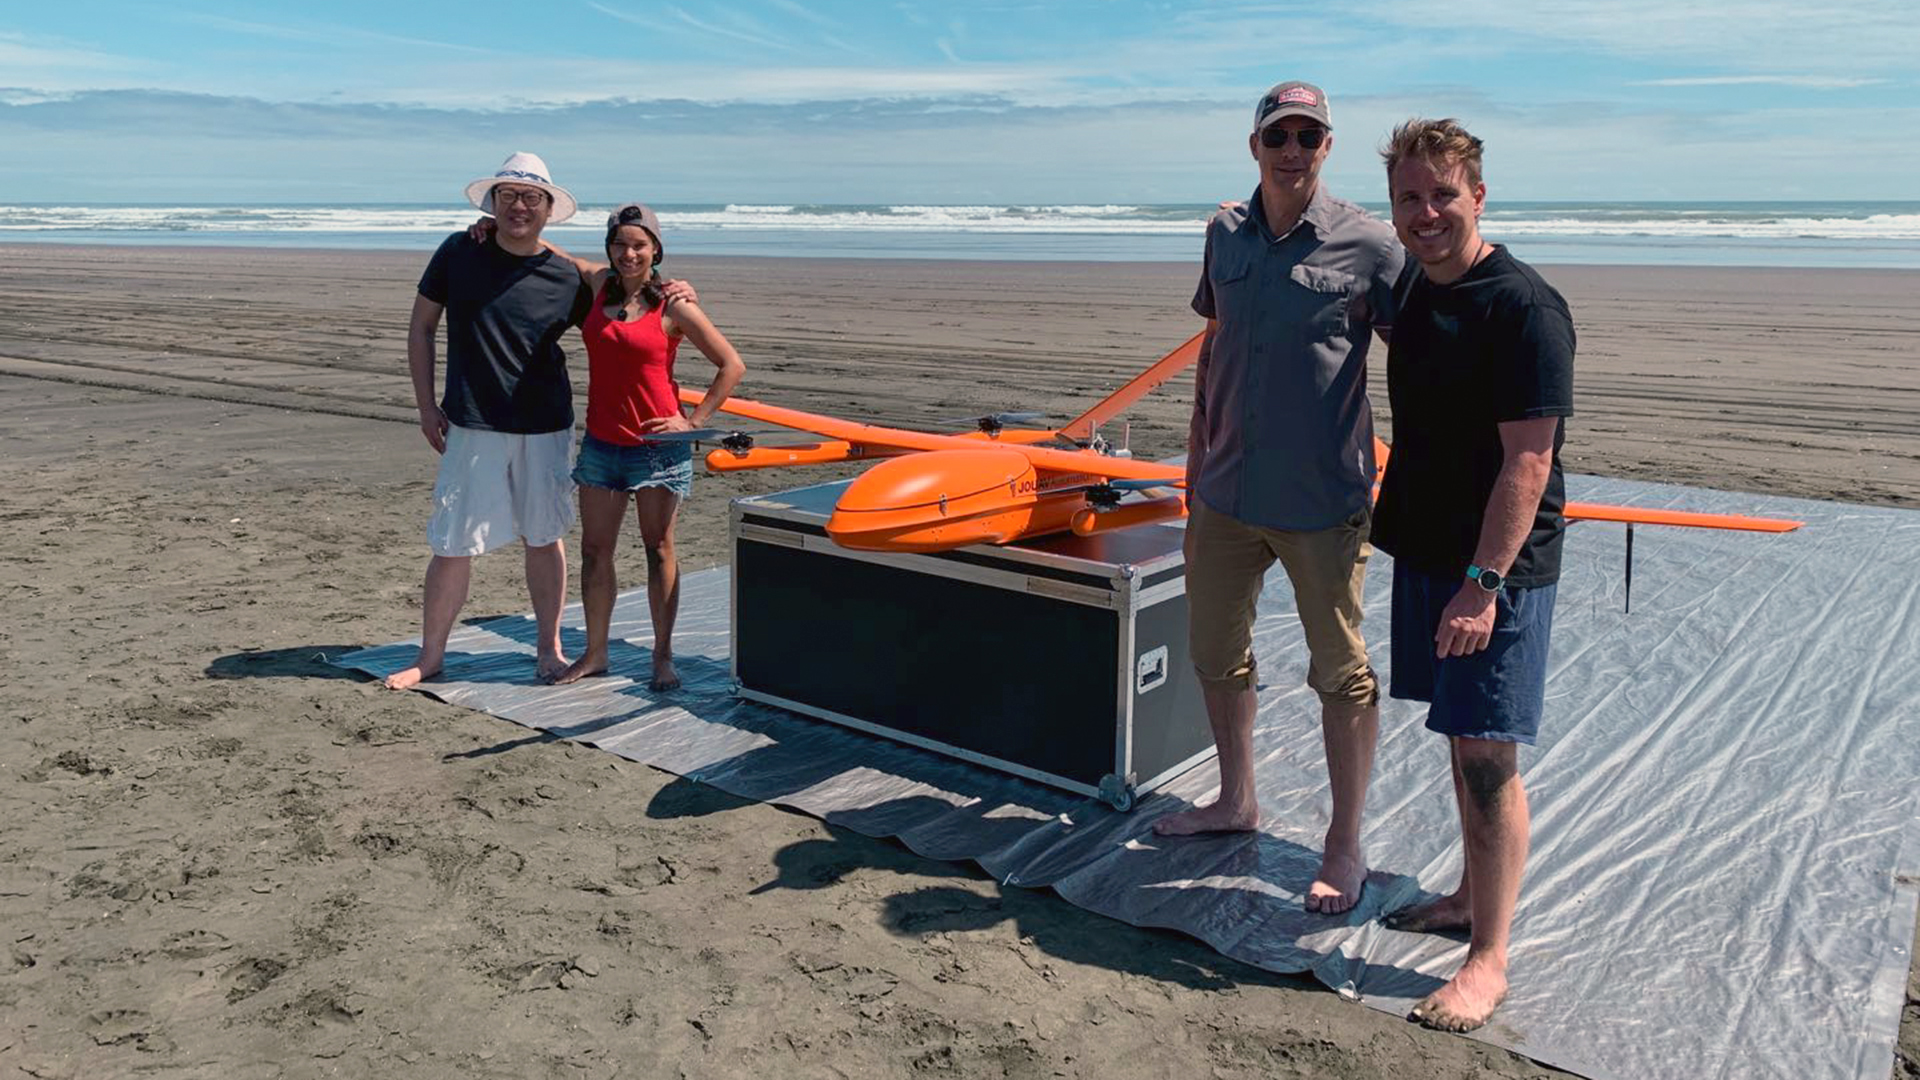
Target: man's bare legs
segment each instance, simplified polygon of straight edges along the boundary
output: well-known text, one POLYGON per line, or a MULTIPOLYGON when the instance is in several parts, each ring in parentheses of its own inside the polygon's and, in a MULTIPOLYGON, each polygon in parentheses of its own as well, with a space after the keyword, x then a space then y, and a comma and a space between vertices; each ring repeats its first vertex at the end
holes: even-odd
POLYGON ((1510 924, 1517 902, 1529 844, 1530 818, 1523 782, 1517 771, 1517 746, 1511 742, 1456 737, 1453 741, 1463 799, 1460 804, 1466 862, 1474 882, 1470 897, 1471 935, 1467 957, 1451 981, 1413 1008, 1412 1016, 1428 1026, 1451 1031, 1469 1031, 1484 1025, 1506 996, 1510 924))
POLYGON ((588 644, 583 655, 550 680, 556 684, 567 684, 584 677, 605 673, 609 666, 609 642, 611 614, 617 592, 615 557, 619 533, 630 497, 628 493, 582 484, 578 489, 582 535, 581 590, 588 644))
POLYGON ((1361 825, 1378 733, 1379 715, 1378 706, 1322 702, 1322 729, 1332 800, 1331 820, 1324 839, 1322 863, 1303 903, 1307 910, 1330 914, 1343 914, 1358 902, 1368 873, 1361 845, 1361 825))
MULTIPOLYGON (((1451 893, 1423 904, 1413 905, 1387 915, 1383 922, 1390 929, 1419 933, 1431 933, 1470 930, 1472 922, 1471 913, 1472 877, 1471 852, 1466 850, 1459 886, 1451 893)), ((1451 768, 1457 812, 1464 815, 1467 799, 1460 763, 1458 741, 1449 739, 1451 768)), ((1462 816, 1461 825, 1464 834, 1466 823, 1462 816)))
POLYGON ((537 627, 537 673, 541 679, 550 681, 566 670, 569 665, 564 655, 560 635, 560 619, 566 596, 567 574, 563 540, 556 540, 551 544, 537 547, 529 545, 525 547, 524 566, 537 627))
POLYGON ((648 568, 647 591, 653 632, 651 690, 662 692, 680 689, 681 681, 673 664, 672 635, 679 605, 679 571, 674 543, 674 528, 681 497, 666 488, 647 488, 636 493, 636 514, 645 547, 648 568))
POLYGON ((1202 682, 1202 692, 1218 756, 1221 781, 1219 796, 1210 804, 1163 817, 1152 825, 1157 836, 1176 836, 1218 831, 1247 831, 1257 828, 1260 818, 1254 783, 1252 732, 1258 697, 1252 686, 1215 685, 1202 682))
POLYGON ((446 645, 455 621, 468 596, 472 563, 472 557, 435 555, 430 559, 423 592, 422 642, 414 664, 385 678, 383 684, 392 690, 405 690, 439 674, 443 667, 446 645))

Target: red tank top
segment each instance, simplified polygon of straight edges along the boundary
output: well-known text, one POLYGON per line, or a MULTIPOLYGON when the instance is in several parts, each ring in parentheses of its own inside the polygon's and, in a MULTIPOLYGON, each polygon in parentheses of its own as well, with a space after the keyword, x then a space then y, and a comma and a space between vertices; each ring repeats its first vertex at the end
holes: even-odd
POLYGON ((605 315, 606 293, 602 288, 583 324, 582 335, 589 360, 587 431, 599 440, 619 445, 634 445, 647 441, 639 428, 644 420, 678 414, 680 408, 673 367, 679 339, 668 337, 661 322, 664 306, 650 310, 631 322, 614 321, 605 315))

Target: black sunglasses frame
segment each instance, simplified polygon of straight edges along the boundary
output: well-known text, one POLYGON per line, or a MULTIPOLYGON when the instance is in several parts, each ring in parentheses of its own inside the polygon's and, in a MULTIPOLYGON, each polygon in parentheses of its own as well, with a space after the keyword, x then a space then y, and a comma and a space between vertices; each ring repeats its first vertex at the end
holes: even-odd
POLYGON ((1309 152, 1319 149, 1323 144, 1329 132, 1325 127, 1313 126, 1294 131, 1281 127, 1276 123, 1260 130, 1260 141, 1263 146, 1270 149, 1284 148, 1290 139, 1297 142, 1302 149, 1309 152))

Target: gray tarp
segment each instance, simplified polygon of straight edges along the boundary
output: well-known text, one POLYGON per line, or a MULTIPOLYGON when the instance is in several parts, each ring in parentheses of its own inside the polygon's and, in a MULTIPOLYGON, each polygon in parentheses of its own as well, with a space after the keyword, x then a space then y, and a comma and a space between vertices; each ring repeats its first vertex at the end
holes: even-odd
MULTIPOLYGON (((1532 858, 1513 933, 1513 995, 1481 1038, 1580 1074, 1634 1080, 1775 1077, 1885 1080, 1891 1069, 1915 919, 1920 758, 1920 513, 1571 477, 1575 499, 1803 518, 1808 527, 1784 536, 1643 527, 1637 530, 1632 614, 1622 613, 1624 527, 1583 522, 1570 534, 1554 629, 1547 718, 1540 744, 1521 755, 1533 812, 1532 858)), ((790 806, 938 859, 974 861, 1008 884, 1052 888, 1076 905, 1138 925, 1179 929, 1244 962, 1278 972, 1306 972, 1377 1009, 1398 1012, 1449 974, 1464 954, 1464 941, 1386 931, 1376 916, 1456 881, 1461 859, 1445 746, 1409 702, 1386 702, 1365 840, 1375 875, 1359 908, 1342 920, 1305 914, 1299 900, 1316 867, 1327 803, 1315 698, 1304 686, 1305 655, 1283 574, 1271 575, 1255 637, 1264 680, 1256 739, 1260 796, 1269 823, 1257 834, 1164 841, 1148 832, 1153 818, 1212 792, 1215 770, 1203 765, 1127 813, 901 745, 733 699, 729 692, 726 571, 686 576, 676 649, 686 689, 662 697, 619 675, 557 690, 533 683, 530 620, 510 616, 460 628, 437 697, 581 741, 758 800, 790 806)), ((647 605, 636 592, 616 608, 615 672, 646 672, 647 605)), ((1380 555, 1369 576, 1366 611, 1376 666, 1385 674, 1390 560, 1380 555)), ((376 675, 403 665, 410 644, 361 650, 336 662, 376 675)))

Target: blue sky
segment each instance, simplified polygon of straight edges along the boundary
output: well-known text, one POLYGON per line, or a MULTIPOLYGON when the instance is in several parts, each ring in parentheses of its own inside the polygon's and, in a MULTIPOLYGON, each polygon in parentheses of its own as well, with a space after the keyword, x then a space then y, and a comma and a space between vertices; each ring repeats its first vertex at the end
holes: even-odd
POLYGON ((1911 1, 1657 0, 1363 0, 1357 3, 1169 3, 1105 0, 981 3, 629 0, 277 3, 13 2, 0 19, 0 201, 458 201, 459 188, 518 148, 542 153, 561 182, 592 204, 639 196, 657 202, 1190 202, 1242 195, 1255 179, 1244 145, 1254 99, 1275 80, 1309 78, 1331 93, 1337 138, 1325 176, 1335 192, 1366 202, 1385 197, 1374 148, 1392 124, 1412 115, 1455 115, 1488 142, 1488 184, 1494 199, 1844 199, 1920 197, 1920 17, 1911 1))

